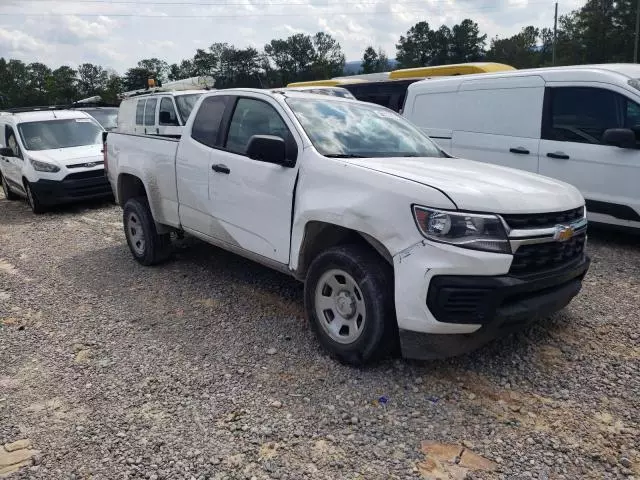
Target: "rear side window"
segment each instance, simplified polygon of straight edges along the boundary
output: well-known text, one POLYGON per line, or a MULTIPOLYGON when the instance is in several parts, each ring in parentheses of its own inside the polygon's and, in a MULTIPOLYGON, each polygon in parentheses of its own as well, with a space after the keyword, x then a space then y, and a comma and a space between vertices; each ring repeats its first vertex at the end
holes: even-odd
POLYGON ((142 99, 137 101, 136 114, 136 124, 139 125, 143 125, 144 121, 144 115, 145 105, 146 99, 142 99))
POLYGON ((215 147, 221 122, 229 97, 227 96, 214 96, 204 99, 198 110, 192 126, 191 137, 198 142, 208 146, 215 147))
POLYGON ((145 108, 144 119, 144 126, 153 126, 155 123, 155 113, 157 102, 157 98, 152 98, 147 100, 145 108))

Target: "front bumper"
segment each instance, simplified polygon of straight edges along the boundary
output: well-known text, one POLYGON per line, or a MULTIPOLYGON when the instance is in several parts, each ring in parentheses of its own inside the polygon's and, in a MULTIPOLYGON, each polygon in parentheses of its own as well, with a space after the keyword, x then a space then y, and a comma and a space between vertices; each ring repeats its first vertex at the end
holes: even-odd
POLYGON ((112 192, 111 187, 104 174, 104 170, 92 170, 68 175, 60 181, 41 179, 30 184, 32 191, 39 201, 46 205, 53 205, 95 198, 103 198, 112 196, 112 192))
POLYGON ((585 255, 559 268, 526 276, 507 275, 512 256, 445 249, 434 257, 435 250, 426 243, 410 252, 411 256, 394 258, 396 278, 396 307, 402 352, 406 358, 426 359, 443 358, 467 353, 496 338, 522 328, 539 318, 561 310, 578 294, 590 262, 585 255))

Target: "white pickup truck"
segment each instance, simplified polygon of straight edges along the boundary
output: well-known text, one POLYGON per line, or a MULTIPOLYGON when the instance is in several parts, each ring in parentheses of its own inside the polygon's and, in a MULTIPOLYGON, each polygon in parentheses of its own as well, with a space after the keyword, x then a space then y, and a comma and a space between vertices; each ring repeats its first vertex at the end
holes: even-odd
POLYGON ((579 291, 590 262, 584 252, 587 222, 583 196, 571 185, 535 174, 449 156, 409 122, 388 109, 359 101, 297 92, 233 89, 204 94, 195 106, 179 140, 114 131, 104 135, 107 174, 118 202, 123 206, 124 231, 133 256, 144 266, 161 262, 170 256, 170 232, 185 232, 305 281, 305 313, 321 344, 341 361, 360 365, 400 348, 405 357, 427 359, 461 354, 539 317, 563 309, 579 291))

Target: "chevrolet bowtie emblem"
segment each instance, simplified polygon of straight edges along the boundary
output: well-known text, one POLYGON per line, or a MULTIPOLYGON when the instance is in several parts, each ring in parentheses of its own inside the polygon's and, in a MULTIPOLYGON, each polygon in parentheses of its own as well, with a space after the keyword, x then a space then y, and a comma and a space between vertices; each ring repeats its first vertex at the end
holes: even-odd
POLYGON ((573 237, 575 232, 573 227, 565 225, 556 225, 554 235, 554 240, 561 242, 564 242, 569 240, 573 237))

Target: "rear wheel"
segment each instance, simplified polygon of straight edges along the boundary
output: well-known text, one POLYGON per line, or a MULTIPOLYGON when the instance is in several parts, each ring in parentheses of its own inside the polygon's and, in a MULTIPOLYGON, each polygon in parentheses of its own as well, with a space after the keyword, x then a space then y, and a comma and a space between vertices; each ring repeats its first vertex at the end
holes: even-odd
POLYGON ((332 248, 320 254, 311 264, 305 284, 305 309, 312 328, 321 343, 330 353, 341 361, 354 365, 361 365, 378 359, 392 352, 398 344, 397 327, 394 304, 392 268, 374 252, 367 248, 359 245, 347 245, 332 248))
POLYGON ((45 212, 46 210, 45 206, 41 203, 37 196, 33 192, 29 182, 25 180, 24 183, 25 190, 27 194, 27 199, 28 203, 32 210, 34 214, 40 214, 45 212))
POLYGON ((11 190, 4 176, 0 175, 2 186, 3 191, 4 195, 7 200, 16 200, 20 198, 16 193, 11 190))
POLYGON ((160 263, 168 259, 171 253, 170 234, 158 234, 156 228, 148 202, 145 197, 137 197, 128 200, 125 205, 123 211, 123 223, 127 242, 134 258, 140 263, 147 266, 160 263))

